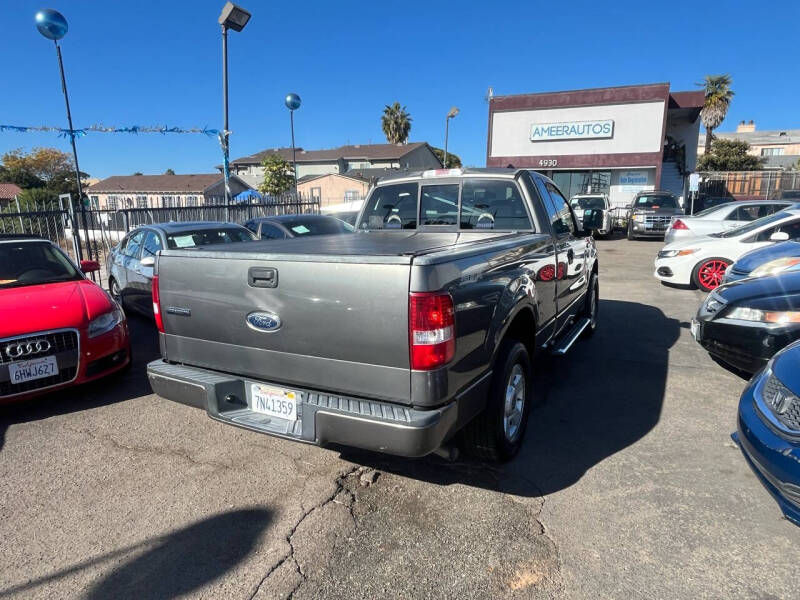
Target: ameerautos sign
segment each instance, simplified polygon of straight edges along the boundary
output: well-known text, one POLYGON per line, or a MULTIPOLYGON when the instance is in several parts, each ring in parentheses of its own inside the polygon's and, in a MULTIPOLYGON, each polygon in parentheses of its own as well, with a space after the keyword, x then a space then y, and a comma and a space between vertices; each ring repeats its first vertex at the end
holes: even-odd
POLYGON ((530 138, 533 142, 542 141, 584 139, 605 139, 613 137, 614 121, 610 119, 606 120, 579 121, 550 123, 532 123, 530 138))

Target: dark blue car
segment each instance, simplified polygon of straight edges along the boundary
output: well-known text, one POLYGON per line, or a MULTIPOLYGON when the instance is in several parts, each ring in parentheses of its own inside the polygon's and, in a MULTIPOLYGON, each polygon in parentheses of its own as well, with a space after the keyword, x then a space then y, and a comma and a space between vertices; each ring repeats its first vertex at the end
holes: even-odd
POLYGON ((746 459, 767 490, 774 496, 785 516, 795 524, 800 525, 800 341, 789 346, 775 356, 763 371, 753 377, 741 396, 738 417, 738 430, 731 436, 739 445, 746 459))
POLYGON ((728 269, 722 283, 728 283, 750 277, 758 277, 776 274, 790 268, 800 265, 800 241, 789 240, 754 250, 743 255, 728 269))

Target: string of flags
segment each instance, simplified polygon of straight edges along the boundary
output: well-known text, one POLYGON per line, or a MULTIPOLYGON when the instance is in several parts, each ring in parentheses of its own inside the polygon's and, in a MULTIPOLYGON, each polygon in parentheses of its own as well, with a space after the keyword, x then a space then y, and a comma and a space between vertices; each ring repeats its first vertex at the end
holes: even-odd
POLYGON ((85 136, 89 133, 127 133, 136 134, 145 133, 176 134, 201 134, 211 137, 219 137, 220 130, 200 127, 187 128, 160 126, 140 126, 136 125, 128 127, 111 127, 96 124, 85 128, 72 129, 49 126, 26 126, 4 125, 0 124, 0 132, 10 131, 23 133, 32 132, 56 132, 59 137, 69 137, 80 138, 85 136))

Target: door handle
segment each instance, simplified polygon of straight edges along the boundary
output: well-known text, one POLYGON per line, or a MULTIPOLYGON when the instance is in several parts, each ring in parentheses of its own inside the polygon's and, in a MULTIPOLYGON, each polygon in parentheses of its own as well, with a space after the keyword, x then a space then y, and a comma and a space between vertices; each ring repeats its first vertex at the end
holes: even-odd
POLYGON ((569 248, 567 252, 567 259, 570 264, 574 261, 574 252, 572 248, 569 248))
POLYGON ((252 287, 269 288, 275 288, 278 284, 278 271, 274 268, 263 268, 251 267, 248 271, 248 285, 252 287))

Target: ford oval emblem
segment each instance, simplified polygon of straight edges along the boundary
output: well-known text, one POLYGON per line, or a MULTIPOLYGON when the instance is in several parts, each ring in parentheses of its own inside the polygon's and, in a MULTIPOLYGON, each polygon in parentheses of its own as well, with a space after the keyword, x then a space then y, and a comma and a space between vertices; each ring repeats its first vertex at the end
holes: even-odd
POLYGON ((272 332, 278 330, 282 324, 278 315, 272 312, 261 311, 257 312, 253 312, 247 315, 246 320, 249 327, 258 331, 267 332, 272 332))

